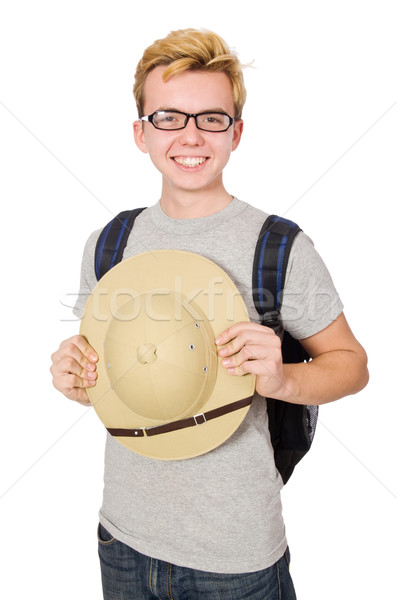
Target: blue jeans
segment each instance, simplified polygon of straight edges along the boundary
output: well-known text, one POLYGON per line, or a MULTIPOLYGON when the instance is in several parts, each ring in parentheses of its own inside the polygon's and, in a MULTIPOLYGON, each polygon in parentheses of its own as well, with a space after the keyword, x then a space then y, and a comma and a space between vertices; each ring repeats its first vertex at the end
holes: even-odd
POLYGON ((103 526, 98 526, 98 545, 101 569, 104 600, 245 600, 297 600, 289 570, 289 553, 288 549, 283 557, 272 566, 261 571, 239 574, 223 574, 207 572, 177 566, 142 555, 123 543, 113 538, 103 526))

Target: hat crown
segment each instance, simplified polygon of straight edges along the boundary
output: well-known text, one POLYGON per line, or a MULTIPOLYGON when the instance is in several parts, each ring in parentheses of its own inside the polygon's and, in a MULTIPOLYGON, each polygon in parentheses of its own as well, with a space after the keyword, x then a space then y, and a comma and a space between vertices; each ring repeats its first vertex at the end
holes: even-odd
POLYGON ((108 377, 112 388, 124 404, 137 415, 158 424, 192 415, 199 411, 211 394, 216 379, 217 367, 217 356, 212 329, 203 311, 190 300, 169 290, 161 290, 161 293, 146 293, 131 297, 118 309, 110 322, 105 339, 105 357, 108 377))

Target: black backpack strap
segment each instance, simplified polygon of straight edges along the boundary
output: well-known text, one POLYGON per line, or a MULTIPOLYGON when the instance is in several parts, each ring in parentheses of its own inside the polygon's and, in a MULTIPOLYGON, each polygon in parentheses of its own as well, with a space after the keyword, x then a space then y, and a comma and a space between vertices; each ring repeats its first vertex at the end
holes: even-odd
POLYGON ((136 218, 145 208, 138 208, 121 212, 108 223, 102 231, 97 241, 95 252, 95 273, 98 280, 110 269, 121 261, 128 238, 136 218))
POLYGON ((253 295, 255 308, 262 317, 262 323, 276 329, 279 322, 279 315, 289 256, 294 239, 301 229, 294 222, 275 215, 270 215, 263 224, 256 246, 253 270, 253 295))

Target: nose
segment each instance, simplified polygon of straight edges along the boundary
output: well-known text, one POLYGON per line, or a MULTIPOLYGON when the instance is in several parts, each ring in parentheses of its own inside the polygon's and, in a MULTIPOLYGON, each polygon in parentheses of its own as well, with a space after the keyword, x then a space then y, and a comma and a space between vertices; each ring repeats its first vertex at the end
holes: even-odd
POLYGON ((203 138, 201 130, 198 129, 196 125, 195 118, 189 115, 188 120, 185 128, 180 131, 181 137, 184 142, 188 144, 192 144, 197 145, 203 143, 203 138))

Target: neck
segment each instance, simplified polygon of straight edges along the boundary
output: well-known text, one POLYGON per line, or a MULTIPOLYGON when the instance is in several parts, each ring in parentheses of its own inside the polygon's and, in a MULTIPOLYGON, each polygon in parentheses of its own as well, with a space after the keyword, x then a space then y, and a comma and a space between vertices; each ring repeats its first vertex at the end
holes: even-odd
POLYGON ((191 192, 184 190, 179 193, 170 194, 163 188, 160 203, 162 209, 167 216, 176 219, 189 219, 205 217, 219 212, 228 206, 234 198, 225 189, 219 190, 215 193, 207 190, 199 194, 196 192, 191 192))

